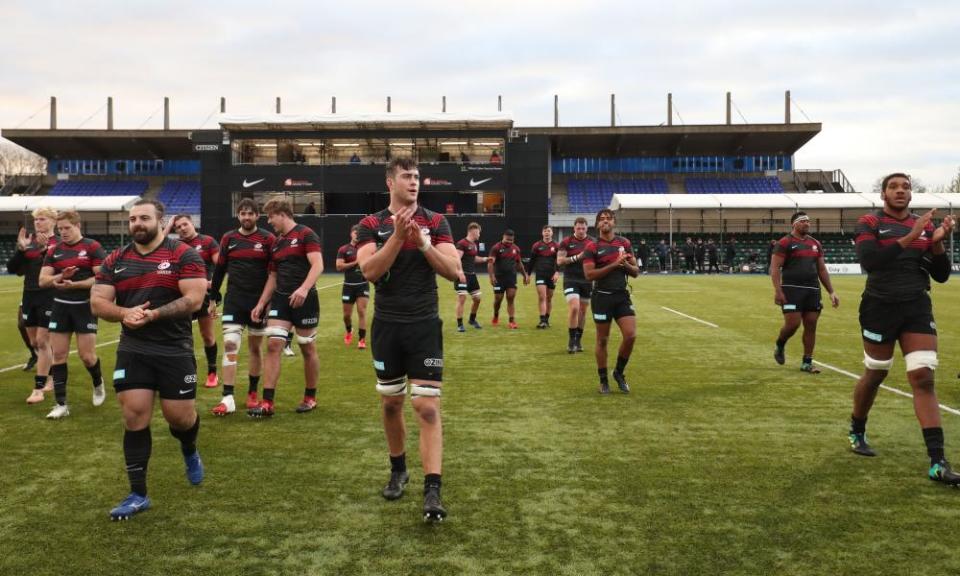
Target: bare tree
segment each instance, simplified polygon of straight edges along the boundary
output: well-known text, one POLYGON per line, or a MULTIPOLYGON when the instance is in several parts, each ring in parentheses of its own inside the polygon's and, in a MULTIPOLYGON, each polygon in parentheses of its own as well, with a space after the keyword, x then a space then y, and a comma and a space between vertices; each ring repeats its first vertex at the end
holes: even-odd
MULTIPOLYGON (((936 191, 934 190, 930 190, 926 183, 919 178, 910 176, 910 180, 912 187, 912 191, 916 193, 925 193, 929 191, 936 191)), ((872 188, 872 192, 876 193, 880 193, 883 179, 885 177, 879 177, 874 181, 872 188)))
POLYGON ((46 159, 26 149, 6 140, 0 140, 0 185, 1 187, 8 176, 45 174, 47 166, 46 159))

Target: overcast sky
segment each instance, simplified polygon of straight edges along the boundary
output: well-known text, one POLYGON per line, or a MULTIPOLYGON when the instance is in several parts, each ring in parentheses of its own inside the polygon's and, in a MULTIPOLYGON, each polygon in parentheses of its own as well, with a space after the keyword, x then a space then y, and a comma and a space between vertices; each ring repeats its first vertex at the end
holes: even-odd
POLYGON ((666 93, 674 94, 675 123, 698 124, 724 123, 724 92, 733 92, 735 123, 783 122, 785 89, 794 96, 793 120, 821 122, 824 130, 795 156, 798 169, 842 169, 860 191, 868 190, 877 177, 894 170, 906 170, 929 185, 946 184, 960 167, 960 1, 811 0, 796 3, 692 0, 678 1, 459 0, 451 2, 346 0, 338 2, 53 1, 0 0, 0 128, 48 126, 47 99, 57 95, 60 128, 105 128, 105 99, 114 96, 116 128, 162 128, 162 97, 170 96, 173 128, 216 127, 209 118, 225 95, 230 113, 269 113, 278 95, 287 113, 326 113, 335 94, 339 113, 383 112, 387 95, 392 95, 394 112, 440 111, 441 95, 447 95, 448 112, 495 112, 498 93, 518 126, 552 125, 554 93, 559 95, 561 125, 609 125, 609 94, 617 94, 619 125, 656 125, 666 120, 666 93))

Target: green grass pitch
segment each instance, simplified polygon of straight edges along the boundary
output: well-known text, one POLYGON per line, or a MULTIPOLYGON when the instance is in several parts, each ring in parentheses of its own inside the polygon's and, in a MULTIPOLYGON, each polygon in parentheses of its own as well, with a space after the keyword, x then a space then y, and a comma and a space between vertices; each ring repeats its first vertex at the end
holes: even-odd
MULTIPOLYGON (((154 448, 148 477, 154 508, 125 523, 110 523, 106 512, 126 494, 119 411, 112 389, 103 408, 91 407, 89 378, 74 354, 70 360, 69 419, 57 422, 43 419, 51 404, 25 405, 33 377, 17 369, 0 372, 0 438, 5 462, 0 477, 0 575, 93 574, 184 575, 351 574, 913 574, 932 568, 946 574, 960 572, 960 554, 953 531, 960 505, 960 492, 928 481, 922 437, 908 398, 881 391, 867 430, 880 456, 870 460, 849 454, 845 440, 854 379, 828 369, 816 376, 799 372, 800 334, 787 345, 787 366, 775 365, 771 350, 781 320, 767 276, 645 276, 631 281, 640 334, 627 372, 633 394, 597 395, 593 322, 587 321, 584 354, 566 354, 565 302, 557 293, 551 330, 538 330, 534 287, 519 288, 518 331, 489 327, 493 293, 483 276, 482 332, 455 333, 453 290, 446 281, 440 284, 445 343, 444 422, 444 498, 451 516, 437 527, 422 524, 417 428, 408 404, 408 459, 413 479, 403 500, 388 503, 378 495, 389 471, 369 352, 343 346, 338 275, 321 276, 320 385, 318 410, 304 416, 292 412, 302 393, 301 357, 284 359, 275 418, 256 422, 241 413, 218 420, 208 414, 221 391, 200 389, 197 399, 202 418, 199 444, 209 475, 199 488, 187 484, 178 447, 158 412, 153 423, 154 448), (713 323, 715 328, 667 311, 664 307, 713 323)), ((842 306, 821 316, 816 360, 856 374, 862 369, 857 310, 863 277, 834 277, 842 306)), ((932 291, 940 333, 940 403, 960 409, 960 285, 957 278, 932 291)), ((26 355, 14 329, 20 279, 0 278, 0 369, 22 362, 26 355)), ((960 465, 960 416, 943 413, 948 456, 960 465)), ((907 390, 900 353, 887 384, 907 390)), ((100 347, 105 376, 112 373, 116 345, 100 347)), ((101 323, 100 342, 116 339, 118 325, 101 323)), ((246 386, 244 358, 237 389, 246 386)), ((196 336, 198 364, 204 366, 202 349, 196 336)), ((615 328, 611 352, 620 340, 615 328)))

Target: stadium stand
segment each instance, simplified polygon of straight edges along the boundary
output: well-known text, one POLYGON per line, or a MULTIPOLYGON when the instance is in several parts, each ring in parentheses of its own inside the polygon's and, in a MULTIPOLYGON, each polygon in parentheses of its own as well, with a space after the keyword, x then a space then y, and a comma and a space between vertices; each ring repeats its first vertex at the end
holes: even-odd
POLYGON ((167 181, 156 198, 166 206, 166 211, 171 214, 179 213, 200 214, 201 198, 201 186, 199 181, 167 181))
POLYGON ((148 181, 100 181, 86 180, 82 181, 67 180, 57 182, 49 192, 50 196, 128 196, 132 195, 141 196, 145 193, 148 187, 148 181))
POLYGON ((718 194, 741 193, 753 194, 768 193, 783 193, 784 189, 779 179, 775 177, 747 178, 712 178, 688 177, 685 181, 686 191, 690 194, 718 194))
POLYGON ((621 180, 601 179, 573 179, 568 182, 568 202, 569 210, 576 213, 587 212, 595 212, 609 205, 613 194, 664 194, 668 192, 667 182, 662 179, 625 179, 621 180))

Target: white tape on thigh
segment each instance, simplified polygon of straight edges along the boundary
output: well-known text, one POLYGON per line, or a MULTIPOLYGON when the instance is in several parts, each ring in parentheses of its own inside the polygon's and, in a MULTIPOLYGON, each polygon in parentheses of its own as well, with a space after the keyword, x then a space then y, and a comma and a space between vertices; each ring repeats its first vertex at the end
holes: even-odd
POLYGON ((403 396, 406 392, 406 381, 404 377, 401 377, 397 379, 386 381, 378 380, 376 387, 378 393, 384 396, 403 396))
POLYGON ((864 364, 867 369, 874 370, 882 370, 889 371, 893 365, 894 361, 892 357, 886 360, 878 360, 871 357, 865 351, 864 356, 864 364))
POLYGON ((479 290, 469 293, 474 301, 479 301, 481 300, 482 292, 479 290))
POLYGON ((927 368, 933 371, 938 367, 938 356, 936 351, 928 350, 922 350, 909 353, 904 356, 907 372, 922 368, 927 368))
POLYGON ((314 342, 318 333, 315 331, 307 336, 302 336, 298 334, 296 337, 298 344, 303 345, 309 344, 314 342))
POLYGON ((286 340, 289 333, 287 329, 280 326, 270 326, 266 328, 266 331, 268 338, 281 339, 286 340))
POLYGON ((411 394, 413 398, 422 397, 439 397, 441 394, 441 390, 438 386, 422 384, 411 384, 411 394))
POLYGON ((264 328, 250 328, 248 332, 249 336, 261 337, 267 335, 267 330, 264 328))
POLYGON ((229 334, 242 334, 243 326, 239 324, 225 323, 222 326, 222 331, 225 337, 229 334))

